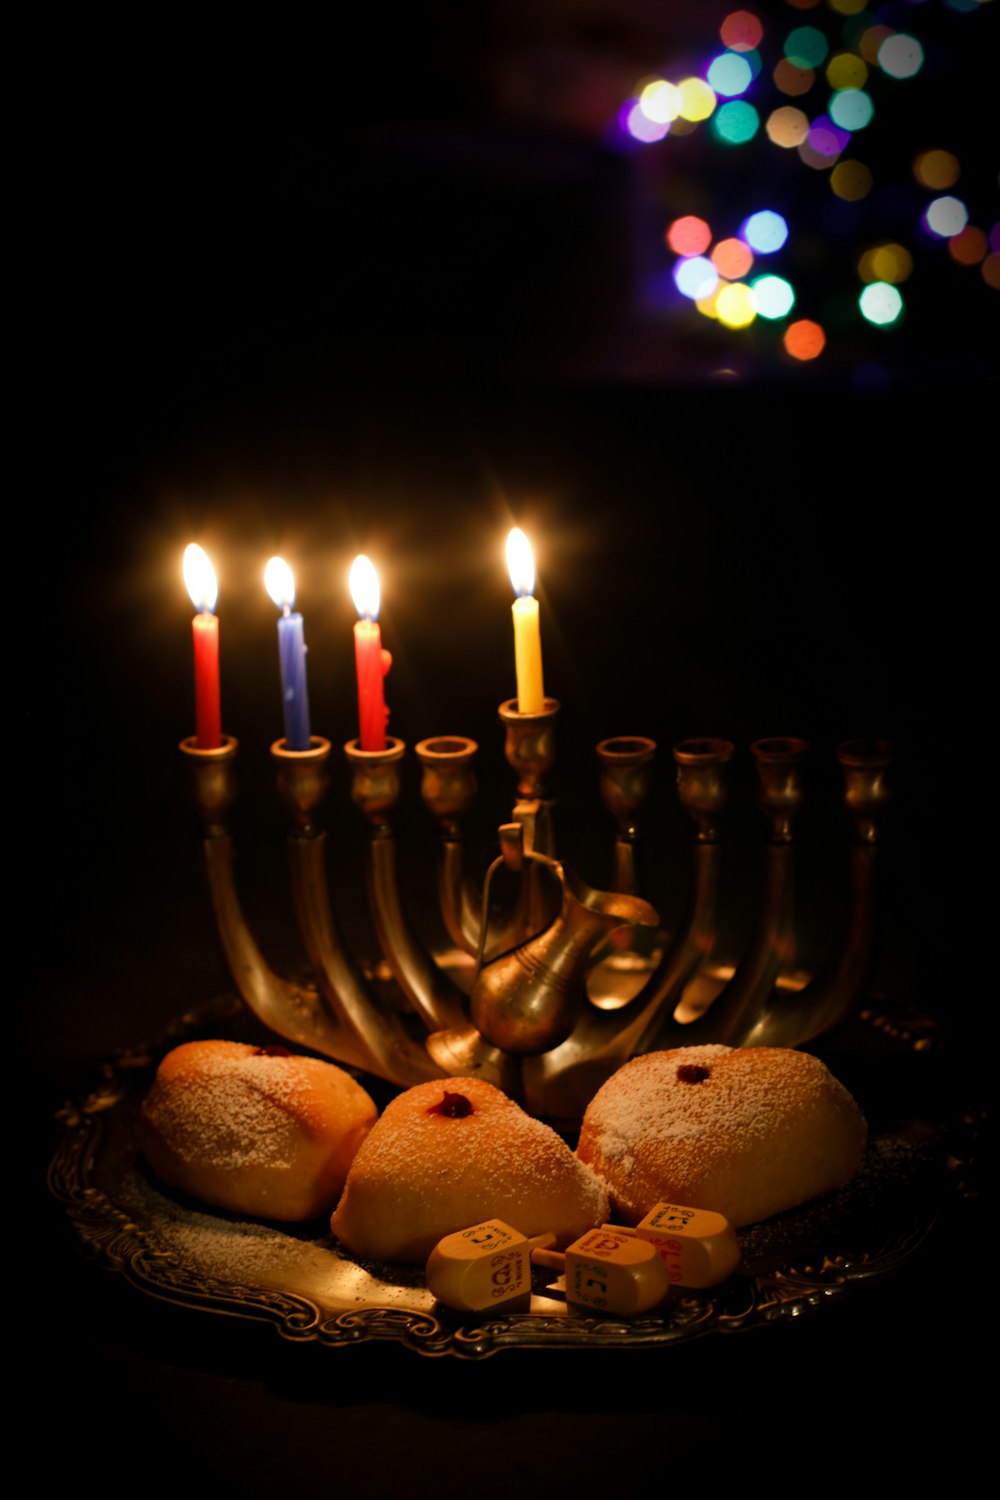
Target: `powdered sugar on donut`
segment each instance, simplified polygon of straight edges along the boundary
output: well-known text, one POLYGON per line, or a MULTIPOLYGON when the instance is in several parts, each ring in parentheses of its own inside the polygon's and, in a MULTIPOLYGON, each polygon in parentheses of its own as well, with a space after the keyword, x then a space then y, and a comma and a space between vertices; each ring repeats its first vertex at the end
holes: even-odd
POLYGON ((372 1099, 344 1070, 318 1059, 291 1055, 282 1048, 263 1049, 224 1040, 185 1043, 164 1056, 140 1117, 140 1143, 149 1166, 164 1181, 208 1203, 235 1212, 282 1220, 309 1218, 328 1211, 341 1192, 351 1161, 377 1114, 372 1099))
POLYGON ((625 1065, 602 1087, 586 1111, 578 1154, 609 1182, 616 1208, 635 1222, 660 1198, 723 1212, 734 1224, 749 1223, 846 1182, 861 1163, 866 1132, 863 1119, 850 1096, 815 1056, 786 1049, 738 1049, 709 1045, 644 1055, 625 1065))
POLYGON ((332 1224, 333 1232, 358 1254, 371 1259, 414 1263, 425 1260, 436 1242, 446 1234, 491 1217, 501 1218, 528 1234, 550 1231, 565 1243, 603 1219, 609 1210, 606 1189, 550 1128, 527 1114, 491 1085, 475 1078, 418 1085, 392 1101, 358 1153, 332 1224), (442 1113, 440 1107, 445 1090, 463 1095, 472 1106, 468 1113, 442 1113))
POLYGON ((198 1071, 178 1072, 169 1089, 154 1090, 147 1103, 147 1119, 164 1136, 179 1155, 188 1160, 210 1159, 217 1168, 227 1170, 250 1166, 290 1166, 295 1158, 301 1118, 313 1115, 311 1093, 302 1076, 300 1059, 273 1057, 233 1043, 233 1050, 201 1055, 198 1071))

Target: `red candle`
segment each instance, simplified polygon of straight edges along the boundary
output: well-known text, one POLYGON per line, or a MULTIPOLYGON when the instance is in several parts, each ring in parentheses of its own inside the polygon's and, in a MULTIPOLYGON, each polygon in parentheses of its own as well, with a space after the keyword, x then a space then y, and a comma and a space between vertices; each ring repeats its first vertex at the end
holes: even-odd
POLYGON ((193 603, 199 611, 192 620, 194 651, 196 725, 196 741, 199 749, 217 749, 222 743, 219 673, 218 618, 213 612, 217 597, 217 584, 214 569, 203 549, 194 543, 186 548, 184 556, 184 578, 193 603))
POLYGON ((384 699, 384 678, 391 665, 391 654, 383 649, 377 619, 380 603, 379 585, 374 567, 366 556, 360 555, 353 563, 350 575, 350 591, 360 618, 354 627, 359 713, 359 730, 360 748, 365 751, 383 751, 386 747, 386 727, 389 715, 384 699))

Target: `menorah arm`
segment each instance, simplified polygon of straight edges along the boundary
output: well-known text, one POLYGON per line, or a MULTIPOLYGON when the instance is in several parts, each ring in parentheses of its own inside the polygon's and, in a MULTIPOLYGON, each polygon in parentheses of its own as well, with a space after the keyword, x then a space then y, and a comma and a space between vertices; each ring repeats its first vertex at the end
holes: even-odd
POLYGON ((475 958, 479 948, 483 905, 476 898, 465 876, 464 844, 460 840, 445 838, 440 842, 437 869, 437 888, 441 915, 450 938, 461 949, 475 958))
POLYGON ((360 1065, 392 1082, 408 1087, 416 1083, 441 1076, 441 1069, 432 1061, 421 1041, 409 1036, 400 1015, 378 1008, 369 997, 361 977, 349 956, 331 911, 325 864, 326 834, 312 836, 290 835, 289 846, 294 900, 302 937, 324 997, 340 1022, 341 1034, 350 1039, 350 1045, 366 1053, 367 1061, 360 1065))
POLYGON ((768 1007, 778 976, 794 962, 795 953, 793 910, 794 846, 790 843, 772 843, 767 846, 763 904, 756 932, 730 980, 715 999, 706 1015, 694 1024, 706 1033, 697 1039, 715 1041, 732 1046, 742 1046, 768 1007))
POLYGON ((861 1000, 870 969, 875 932, 877 845, 856 842, 851 849, 852 912, 848 931, 837 961, 820 972, 799 991, 778 994, 745 1035, 741 1045, 796 1047, 801 1046, 829 1031, 847 1017, 861 1000))
POLYGON ((462 825, 464 816, 474 801, 476 790, 474 763, 478 747, 475 741, 463 736, 441 736, 420 741, 414 750, 422 768, 421 796, 439 825, 440 843, 437 864, 437 886, 440 910, 447 932, 456 946, 475 957, 478 953, 482 915, 481 908, 466 879, 462 825))
POLYGON ((280 978, 268 965, 247 924, 234 883, 232 839, 227 833, 206 838, 203 844, 207 876, 219 933, 233 980, 247 1005, 271 1030, 290 1040, 363 1069, 371 1066, 371 1057, 366 1045, 329 1015, 318 992, 280 978))
POLYGON ((399 896, 395 837, 377 829, 368 840, 366 862, 369 899, 373 920, 383 953, 402 991, 431 1032, 465 1026, 466 1020, 462 992, 430 958, 415 937, 404 916, 399 896))

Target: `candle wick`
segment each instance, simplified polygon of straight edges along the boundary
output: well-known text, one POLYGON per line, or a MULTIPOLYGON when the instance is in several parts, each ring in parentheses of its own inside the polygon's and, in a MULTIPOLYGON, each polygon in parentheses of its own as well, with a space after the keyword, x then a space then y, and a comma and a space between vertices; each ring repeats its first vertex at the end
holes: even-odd
POLYGON ((286 618, 290 616, 290 604, 286 601, 283 605, 283 614, 286 618))

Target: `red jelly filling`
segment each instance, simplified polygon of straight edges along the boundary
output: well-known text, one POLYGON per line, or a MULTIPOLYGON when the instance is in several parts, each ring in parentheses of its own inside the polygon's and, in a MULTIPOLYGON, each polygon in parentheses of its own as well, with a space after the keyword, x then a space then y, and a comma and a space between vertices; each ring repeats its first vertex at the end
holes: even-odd
POLYGON ((254 1055, 263 1056, 286 1057, 291 1057, 292 1055, 290 1051, 282 1046, 276 1044, 256 1048, 254 1055))
POLYGON ((474 1111, 472 1103, 463 1095, 445 1090, 441 1102, 431 1107, 427 1112, 432 1114, 436 1113, 449 1118, 461 1118, 471 1115, 474 1111))
POLYGON ((677 1070, 677 1078, 679 1082, 691 1084, 701 1083, 710 1077, 710 1070, 702 1065, 692 1064, 681 1064, 677 1070))

